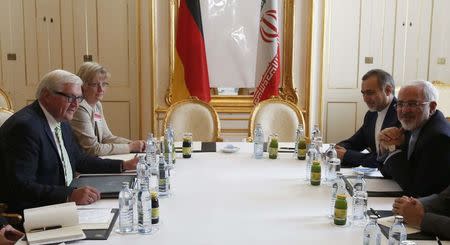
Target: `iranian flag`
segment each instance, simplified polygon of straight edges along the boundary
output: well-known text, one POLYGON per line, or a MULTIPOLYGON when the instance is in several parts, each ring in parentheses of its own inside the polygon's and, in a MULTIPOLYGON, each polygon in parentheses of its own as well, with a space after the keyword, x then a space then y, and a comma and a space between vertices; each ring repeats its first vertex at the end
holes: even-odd
POLYGON ((256 79, 256 89, 253 100, 254 104, 256 104, 263 100, 267 99, 274 95, 278 95, 278 92, 280 80, 280 59, 278 27, 278 0, 262 0, 261 5, 258 41, 257 53, 256 72, 255 81, 256 79))

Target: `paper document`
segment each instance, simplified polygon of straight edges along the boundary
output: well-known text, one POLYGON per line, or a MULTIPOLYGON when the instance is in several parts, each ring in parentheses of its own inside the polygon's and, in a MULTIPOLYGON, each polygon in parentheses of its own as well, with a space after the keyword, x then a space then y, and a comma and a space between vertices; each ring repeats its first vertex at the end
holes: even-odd
POLYGON ((79 222, 82 229, 108 229, 109 226, 115 214, 111 212, 111 209, 105 208, 100 208, 86 209, 82 208, 77 210, 79 218, 79 222))
MULTIPOLYGON (((387 216, 389 217, 380 218, 377 220, 378 224, 380 224, 387 227, 391 227, 394 224, 395 216, 387 216)), ((404 224, 406 229, 407 234, 411 234, 420 232, 420 229, 415 228, 410 226, 406 224, 404 224)))

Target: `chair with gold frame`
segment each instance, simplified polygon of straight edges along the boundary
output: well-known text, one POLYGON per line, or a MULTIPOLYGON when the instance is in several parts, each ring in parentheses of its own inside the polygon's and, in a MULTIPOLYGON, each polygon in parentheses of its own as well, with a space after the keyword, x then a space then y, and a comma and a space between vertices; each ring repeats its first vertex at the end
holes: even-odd
POLYGON ((5 121, 11 116, 12 116, 14 112, 11 110, 6 108, 0 107, 0 126, 2 126, 5 121))
POLYGON ((0 89, 0 108, 3 108, 11 110, 13 109, 12 106, 12 101, 8 94, 1 88, 0 89))
POLYGON ((188 132, 192 133, 193 139, 195 141, 209 142, 224 141, 219 135, 220 133, 220 123, 218 115, 214 108, 210 105, 200 100, 196 97, 191 97, 191 98, 179 101, 171 105, 168 110, 164 120, 164 129, 166 129, 170 123, 173 127, 175 132, 175 141, 182 141, 183 133, 188 132))
POLYGON ((289 101, 274 96, 274 97, 263 101, 256 105, 253 110, 250 117, 249 124, 248 141, 253 141, 253 132, 257 123, 261 123, 264 131, 264 135, 266 138, 273 133, 277 133, 280 142, 292 142, 296 140, 296 129, 299 124, 303 124, 304 128, 306 127, 303 114, 295 104, 289 101))
POLYGON ((439 98, 437 102, 437 109, 439 109, 444 115, 447 119, 449 122, 450 120, 450 97, 446 95, 450 94, 450 83, 446 83, 439 81, 434 81, 431 83, 435 86, 439 93, 439 98))

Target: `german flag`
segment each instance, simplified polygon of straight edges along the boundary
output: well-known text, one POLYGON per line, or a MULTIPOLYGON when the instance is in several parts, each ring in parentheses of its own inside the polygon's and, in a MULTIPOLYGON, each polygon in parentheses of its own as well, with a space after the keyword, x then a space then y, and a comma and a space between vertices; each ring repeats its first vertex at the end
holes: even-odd
POLYGON ((199 0, 181 0, 178 13, 176 40, 175 72, 174 74, 172 100, 174 102, 193 96, 198 97, 201 101, 210 102, 210 91, 208 70, 203 32, 200 5, 199 0))

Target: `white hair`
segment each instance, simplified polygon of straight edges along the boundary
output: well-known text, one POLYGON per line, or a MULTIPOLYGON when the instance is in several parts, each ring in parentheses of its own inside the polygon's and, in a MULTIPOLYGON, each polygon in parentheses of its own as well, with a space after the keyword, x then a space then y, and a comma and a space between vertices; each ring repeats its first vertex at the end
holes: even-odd
POLYGON ((36 99, 40 99, 43 93, 43 90, 46 89, 50 91, 57 91, 61 89, 62 89, 63 85, 68 84, 80 85, 81 86, 83 85, 83 81, 76 75, 70 72, 63 70, 61 70, 57 69, 59 70, 54 70, 44 75, 39 84, 35 94, 36 98, 36 99))
POLYGON ((439 95, 438 91, 431 82, 423 80, 419 80, 415 81, 412 81, 402 87, 417 87, 422 89, 424 99, 426 100, 424 101, 430 102, 434 101, 435 103, 439 99, 439 95))

